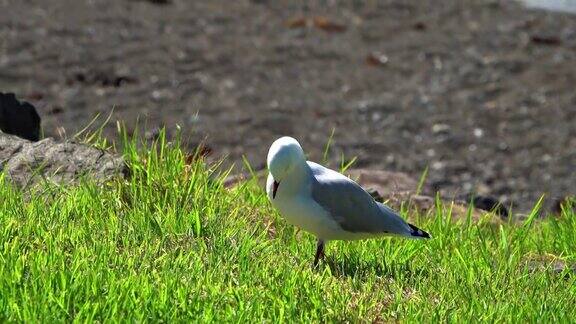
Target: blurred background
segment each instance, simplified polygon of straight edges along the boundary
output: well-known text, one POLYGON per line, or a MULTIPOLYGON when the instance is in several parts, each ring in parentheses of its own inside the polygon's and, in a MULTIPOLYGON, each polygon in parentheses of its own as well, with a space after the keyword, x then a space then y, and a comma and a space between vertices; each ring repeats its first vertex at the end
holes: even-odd
POLYGON ((280 135, 295 136, 314 160, 321 160, 326 143, 334 130, 329 160, 333 166, 357 156, 354 166, 404 172, 417 179, 428 166, 428 184, 446 196, 458 196, 474 193, 494 196, 505 202, 515 202, 529 209, 543 193, 556 198, 576 192, 576 1, 511 1, 481 0, 296 1, 80 0, 0 0, 0 91, 13 92, 36 107, 42 119, 44 136, 71 137, 100 113, 102 122, 111 112, 113 116, 103 132, 109 139, 117 139, 116 121, 123 121, 132 133, 139 125, 146 137, 153 140, 162 126, 174 137, 178 124, 190 149, 204 141, 214 159, 228 155, 230 163, 240 164, 244 154, 255 169, 264 169, 267 148, 280 135))

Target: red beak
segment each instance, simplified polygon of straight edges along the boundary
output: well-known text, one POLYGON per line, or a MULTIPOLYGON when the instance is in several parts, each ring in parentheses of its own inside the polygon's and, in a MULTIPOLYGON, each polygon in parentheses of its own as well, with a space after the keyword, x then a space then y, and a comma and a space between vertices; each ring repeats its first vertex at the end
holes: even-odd
POLYGON ((273 183, 273 199, 275 198, 277 191, 277 190, 279 186, 279 182, 275 181, 273 183))

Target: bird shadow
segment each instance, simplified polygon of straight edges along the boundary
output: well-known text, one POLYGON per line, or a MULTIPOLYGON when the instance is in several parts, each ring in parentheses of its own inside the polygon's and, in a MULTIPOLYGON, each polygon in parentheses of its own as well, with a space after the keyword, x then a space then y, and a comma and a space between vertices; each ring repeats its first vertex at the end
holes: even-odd
POLYGON ((417 280, 428 276, 429 272, 424 268, 415 268, 409 263, 394 263, 391 259, 388 263, 384 260, 365 260, 355 257, 345 257, 341 259, 335 259, 327 256, 324 260, 324 266, 329 267, 332 275, 336 277, 347 277, 360 279, 372 276, 384 277, 397 280, 402 279, 413 279, 417 280))

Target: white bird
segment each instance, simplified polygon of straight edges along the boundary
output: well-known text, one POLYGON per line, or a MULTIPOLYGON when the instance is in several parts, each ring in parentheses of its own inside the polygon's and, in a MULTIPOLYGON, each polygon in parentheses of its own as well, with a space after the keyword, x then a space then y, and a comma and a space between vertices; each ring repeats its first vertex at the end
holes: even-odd
POLYGON ((288 222, 316 236, 318 240, 314 263, 315 267, 319 259, 324 256, 324 245, 329 240, 353 240, 385 236, 399 236, 411 238, 430 238, 429 234, 413 225, 406 222, 394 211, 385 205, 375 201, 371 195, 355 182, 344 175, 313 162, 306 161, 304 152, 297 140, 286 136, 278 139, 271 145, 267 158, 267 164, 269 172, 266 187, 267 194, 272 204, 288 222))

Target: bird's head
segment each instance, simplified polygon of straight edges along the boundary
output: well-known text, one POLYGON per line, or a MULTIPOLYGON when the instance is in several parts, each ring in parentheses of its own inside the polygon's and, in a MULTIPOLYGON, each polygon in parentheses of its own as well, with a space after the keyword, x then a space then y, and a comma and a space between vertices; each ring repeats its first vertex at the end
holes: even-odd
POLYGON ((274 141, 269 150, 267 158, 267 163, 268 169, 274 179, 273 190, 273 198, 275 197, 277 189, 282 181, 288 177, 295 167, 305 162, 305 155, 298 141, 291 137, 285 136, 274 141))

